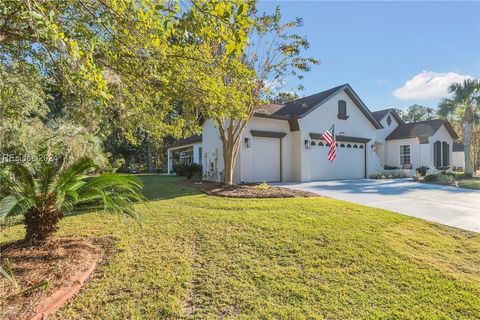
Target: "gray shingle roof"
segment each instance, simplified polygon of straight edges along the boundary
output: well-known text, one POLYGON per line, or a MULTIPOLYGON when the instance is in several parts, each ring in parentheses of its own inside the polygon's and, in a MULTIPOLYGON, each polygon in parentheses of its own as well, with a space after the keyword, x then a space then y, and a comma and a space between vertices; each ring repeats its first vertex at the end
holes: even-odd
POLYGON ((385 109, 372 112, 373 115, 379 123, 390 111, 392 115, 398 123, 403 124, 404 122, 398 115, 393 108, 387 108, 389 109, 385 109))
POLYGON ((382 128, 381 124, 377 121, 370 111, 347 83, 315 94, 292 101, 284 104, 285 105, 275 104, 271 104, 263 106, 256 110, 255 116, 289 120, 301 118, 340 91, 344 90, 354 102, 359 106, 360 110, 376 128, 382 128))
POLYGON ((378 121, 382 120, 386 115, 386 114, 392 110, 393 109, 383 109, 385 110, 380 110, 372 112, 373 115, 376 119, 378 121))
POLYGON ((463 152, 464 150, 464 144, 460 142, 456 142, 453 144, 452 151, 455 152, 463 152))
POLYGON ((444 125, 454 139, 457 139, 458 137, 455 131, 449 122, 442 120, 437 119, 431 120, 418 122, 401 124, 390 133, 386 138, 386 140, 392 140, 412 138, 428 136, 434 135, 437 130, 443 125, 444 125))
POLYGON ((341 89, 345 85, 341 85, 315 94, 292 101, 285 104, 283 108, 280 109, 274 114, 284 116, 301 116, 309 111, 313 108, 327 99, 341 89))
POLYGON ((169 148, 179 147, 181 146, 202 142, 202 135, 193 135, 191 136, 180 140, 176 142, 169 146, 169 148))

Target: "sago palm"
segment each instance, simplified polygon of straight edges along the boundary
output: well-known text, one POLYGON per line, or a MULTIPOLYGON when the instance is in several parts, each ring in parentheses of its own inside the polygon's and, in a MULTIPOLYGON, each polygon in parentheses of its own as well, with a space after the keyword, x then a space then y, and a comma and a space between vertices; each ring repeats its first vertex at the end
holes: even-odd
POLYGON ((438 111, 439 115, 445 118, 452 119, 457 119, 461 121, 464 141, 465 153, 465 173, 471 175, 473 172, 473 167, 471 150, 472 138, 472 132, 475 124, 479 122, 480 106, 480 81, 476 79, 472 80, 468 79, 461 83, 454 83, 449 86, 449 92, 454 94, 452 98, 446 98, 441 101, 438 111))
POLYGON ((107 173, 93 177, 86 177, 85 172, 96 167, 91 159, 84 158, 77 161, 68 167, 64 168, 54 163, 43 163, 35 169, 28 169, 24 164, 16 163, 2 164, 0 168, 0 217, 4 218, 17 215, 23 215, 26 230, 25 239, 28 243, 35 244, 43 241, 50 237, 58 228, 58 224, 65 214, 71 213, 77 210, 101 210, 114 212, 123 215, 131 216, 139 221, 139 216, 134 208, 133 204, 144 199, 141 192, 143 186, 140 180, 133 176, 129 176, 112 173, 107 173))

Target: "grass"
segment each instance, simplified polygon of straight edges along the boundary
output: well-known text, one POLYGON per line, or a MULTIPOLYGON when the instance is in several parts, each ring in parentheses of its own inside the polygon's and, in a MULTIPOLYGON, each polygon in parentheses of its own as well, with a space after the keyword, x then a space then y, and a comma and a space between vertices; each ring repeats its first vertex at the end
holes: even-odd
POLYGON ((473 178, 469 178, 461 179, 459 182, 459 186, 463 188, 474 189, 480 190, 480 177, 471 177, 473 178))
MULTIPOLYGON (((263 199, 236 199, 212 197, 176 184, 177 177, 140 176, 145 183, 146 196, 153 201, 138 207, 143 216, 143 230, 131 220, 95 212, 63 219, 58 236, 115 236, 117 251, 108 264, 99 268, 94 278, 74 301, 55 315, 57 319, 360 319, 480 319, 480 234, 460 230, 381 210, 325 198, 263 199)), ((15 226, 2 231, 0 243, 23 237, 23 227, 15 226)))

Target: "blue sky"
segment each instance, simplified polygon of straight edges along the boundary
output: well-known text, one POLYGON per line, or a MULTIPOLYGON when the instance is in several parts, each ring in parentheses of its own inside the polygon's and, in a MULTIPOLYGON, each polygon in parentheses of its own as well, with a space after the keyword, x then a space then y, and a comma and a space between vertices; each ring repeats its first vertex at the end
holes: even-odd
MULTIPOLYGON (((468 77, 480 78, 480 2, 331 2, 309 1, 264 1, 259 4, 259 11, 272 12, 276 6, 280 6, 285 21, 302 16, 305 25, 296 32, 306 36, 310 43, 310 48, 306 55, 318 58, 322 62, 306 74, 303 83, 305 89, 300 95, 308 95, 344 83, 349 83, 372 111, 390 107, 404 107, 415 103, 436 107, 448 84, 468 77)), ((295 85, 289 81, 286 90, 295 85)))

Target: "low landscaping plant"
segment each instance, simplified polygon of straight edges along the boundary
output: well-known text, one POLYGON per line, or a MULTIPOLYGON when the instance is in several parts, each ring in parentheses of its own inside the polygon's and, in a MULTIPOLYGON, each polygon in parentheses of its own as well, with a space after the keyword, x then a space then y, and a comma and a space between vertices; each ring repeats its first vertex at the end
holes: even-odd
POLYGON ((413 177, 412 175, 412 179, 415 181, 420 181, 422 180, 422 176, 417 172, 413 177))
POLYGON ((439 175, 436 181, 441 184, 450 184, 455 181, 454 176, 455 175, 447 174, 442 174, 440 175, 439 175))
POLYGON ((417 168, 416 171, 420 176, 424 176, 428 173, 427 172, 430 168, 427 166, 421 166, 417 168))
POLYGON ((398 170, 399 168, 400 167, 392 166, 385 165, 384 168, 384 170, 398 170))
POLYGON ((407 176, 404 172, 400 171, 395 171, 391 172, 377 172, 371 175, 370 176, 371 179, 391 179, 406 178, 407 176))
POLYGON ((267 190, 271 188, 272 187, 265 182, 263 182, 255 186, 256 189, 261 190, 267 190))
POLYGON ((61 163, 51 162, 44 162, 33 168, 29 168, 20 163, 5 163, 0 166, 0 218, 23 215, 26 232, 25 241, 29 244, 38 244, 48 239, 58 228, 59 221, 68 213, 80 210, 95 210, 110 211, 123 215, 127 215, 139 220, 139 217, 132 204, 143 199, 141 191, 143 185, 137 177, 110 173, 106 173, 93 177, 87 177, 84 173, 95 169, 96 167, 91 159, 83 158, 66 167, 62 167, 61 163))
POLYGON ((193 176, 200 175, 202 171, 202 167, 199 165, 195 163, 190 163, 192 164, 179 164, 174 166, 174 171, 177 175, 186 177, 187 179, 191 179, 193 176))
POLYGON ((439 175, 437 174, 429 174, 424 176, 424 181, 431 182, 435 181, 437 180, 439 175))

